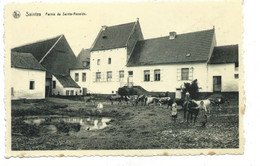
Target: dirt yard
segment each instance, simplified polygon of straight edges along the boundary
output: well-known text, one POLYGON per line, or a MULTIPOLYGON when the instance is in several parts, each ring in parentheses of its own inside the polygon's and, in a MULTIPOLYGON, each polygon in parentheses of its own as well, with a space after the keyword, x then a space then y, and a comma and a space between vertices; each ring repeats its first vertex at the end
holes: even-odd
POLYGON ((239 148, 238 115, 238 103, 237 99, 230 99, 230 104, 224 104, 222 110, 213 107, 208 117, 208 122, 205 128, 199 127, 198 125, 188 124, 183 122, 183 111, 179 108, 177 122, 174 123, 171 117, 170 110, 163 106, 131 106, 124 103, 120 107, 116 104, 112 105, 107 101, 96 101, 103 103, 104 109, 102 113, 96 113, 96 106, 91 105, 90 103, 86 106, 84 102, 75 100, 53 98, 49 98, 40 102, 28 102, 24 103, 21 101, 12 103, 12 150, 74 150, 81 149, 85 150, 98 149, 181 149, 208 148, 239 148), (95 116, 107 117, 111 119, 107 127, 100 130, 86 131, 80 134, 75 131, 60 132, 47 134, 42 134, 38 133, 37 126, 26 125, 21 121, 24 117, 34 115, 56 115, 84 117, 95 116))

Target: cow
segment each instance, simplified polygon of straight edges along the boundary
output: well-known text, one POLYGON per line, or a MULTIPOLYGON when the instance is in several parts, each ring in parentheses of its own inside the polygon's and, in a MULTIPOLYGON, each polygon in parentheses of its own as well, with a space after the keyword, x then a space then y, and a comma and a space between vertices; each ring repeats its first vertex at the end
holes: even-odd
POLYGON ((191 101, 187 101, 183 108, 184 108, 184 120, 187 120, 188 124, 190 122, 192 122, 194 116, 194 124, 195 124, 199 111, 198 104, 193 100, 189 100, 191 101), (187 116, 186 118, 186 113, 188 113, 187 116))
POLYGON ((173 102, 174 104, 174 99, 173 99, 170 97, 161 97, 159 100, 159 102, 160 106, 164 104, 167 104, 167 110, 170 106, 171 109, 173 102))
POLYGON ((205 108, 209 111, 207 112, 210 113, 211 107, 214 103, 215 105, 215 103, 210 97, 209 99, 201 100, 196 100, 198 101, 194 100, 191 101, 195 102, 198 106, 199 105, 201 101, 203 101, 205 106, 207 107, 205 108))
POLYGON ((142 106, 146 105, 146 103, 147 97, 145 95, 142 95, 138 96, 138 104, 140 101, 142 106))
POLYGON ((159 100, 159 98, 155 97, 146 97, 146 101, 145 105, 149 105, 148 106, 151 104, 157 104, 159 100))
POLYGON ((112 106, 114 102, 114 101, 118 101, 118 105, 121 104, 122 98, 122 96, 118 95, 111 95, 113 96, 108 96, 109 101, 110 100, 112 106))

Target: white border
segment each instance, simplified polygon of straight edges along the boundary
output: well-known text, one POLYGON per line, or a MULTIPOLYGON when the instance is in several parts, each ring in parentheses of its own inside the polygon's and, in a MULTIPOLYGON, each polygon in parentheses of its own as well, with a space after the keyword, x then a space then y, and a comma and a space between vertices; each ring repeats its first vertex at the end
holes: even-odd
MULTIPOLYGON (((246 106, 246 110, 244 118, 245 138, 245 151, 244 155, 232 155, 210 156, 171 156, 165 157, 161 156, 157 157, 79 157, 69 157, 55 158, 51 157, 31 158, 22 158, 24 159, 17 158, 5 159, 5 123, 4 119, 5 115, 4 106, 4 79, 1 79, 0 83, 2 90, 0 94, 0 106, 1 104, 0 119, 1 128, 0 135, 0 155, 1 165, 49 165, 47 164, 56 165, 74 165, 78 164, 91 165, 142 165, 146 164, 153 165, 190 165, 194 166, 199 165, 229 165, 244 166, 259 165, 260 163, 258 148, 260 147, 259 127, 260 117, 260 110, 258 106, 259 101, 256 99, 260 99, 258 84, 260 81, 259 77, 260 75, 257 68, 259 66, 260 58, 260 54, 258 48, 260 47, 259 38, 260 25, 259 27, 260 4, 258 0, 244 0, 244 22, 245 26, 244 41, 244 46, 245 54, 244 52, 245 75, 245 89, 247 97, 246 106)), ((0 44, 2 56, 0 62, 1 66, 3 70, 3 57, 4 54, 3 39, 0 44)), ((7 1, 5 0, 0 2, 1 4, 1 16, 0 18, 3 25, 3 8, 7 1)), ((0 78, 4 78, 4 74, 2 70, 0 70, 0 78)), ((1 34, 3 37, 3 26, 1 26, 1 34)), ((23 2, 33 2, 30 0, 23 0, 23 2)), ((15 1, 8 1, 11 2, 22 2, 17 0, 15 1)), ((71 2, 68 0, 62 0, 65 2, 71 2)), ((83 1, 75 0, 79 3, 83 1)), ((48 2, 54 2, 49 0, 48 0, 48 2)), ((55 2, 61 2, 56 0, 55 2)))

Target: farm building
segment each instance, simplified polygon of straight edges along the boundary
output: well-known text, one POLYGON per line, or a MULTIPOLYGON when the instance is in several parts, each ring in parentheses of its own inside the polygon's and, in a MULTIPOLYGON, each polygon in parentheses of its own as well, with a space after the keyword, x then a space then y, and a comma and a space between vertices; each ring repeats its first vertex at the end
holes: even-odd
POLYGON ((10 74, 11 79, 11 98, 12 100, 19 99, 41 99, 45 98, 45 82, 46 70, 43 66, 39 64, 35 57, 32 54, 28 53, 19 53, 11 51, 11 76, 10 74))
POLYGON ((76 57, 65 37, 64 35, 59 35, 59 36, 49 39, 17 47, 12 49, 12 51, 21 52, 31 53, 36 59, 47 71, 46 70, 45 96, 49 96, 52 95, 52 86, 53 75, 65 75, 70 76, 69 69, 73 67, 74 63, 75 63, 76 57))
POLYGON ((197 78, 200 92, 234 92, 238 91, 238 45, 222 46, 216 46, 215 28, 206 30, 182 34, 178 34, 175 32, 170 32, 168 36, 144 40, 138 19, 136 22, 107 27, 103 25, 92 47, 90 54, 90 70, 91 80, 88 89, 94 93, 111 94, 117 93, 118 88, 124 86, 140 86, 148 91, 159 92, 163 92, 167 91, 174 92, 182 86, 186 82, 190 82, 197 78))
POLYGON ((90 69, 89 71, 90 63, 90 49, 82 49, 78 56, 77 56, 75 64, 74 64, 73 68, 70 69, 70 75, 73 79, 81 88, 78 94, 79 95, 86 95, 87 93, 91 93, 88 88, 90 85, 90 69))
POLYGON ((59 95, 66 96, 71 96, 80 95, 80 86, 68 75, 53 75, 52 84, 52 93, 54 96, 59 95))

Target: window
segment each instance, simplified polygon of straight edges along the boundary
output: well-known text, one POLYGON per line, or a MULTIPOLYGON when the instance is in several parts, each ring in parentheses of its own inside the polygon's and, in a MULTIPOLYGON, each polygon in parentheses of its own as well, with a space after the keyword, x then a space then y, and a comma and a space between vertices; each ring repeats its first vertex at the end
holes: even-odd
POLYGON ((66 96, 69 96, 69 90, 66 90, 66 96))
POLYGON ((74 95, 74 90, 71 90, 70 93, 71 96, 74 95))
POLYGON ((119 81, 122 82, 124 78, 124 71, 119 71, 119 81))
POLYGON ((75 81, 78 82, 79 80, 79 73, 75 73, 75 81))
POLYGON ((239 78, 239 74, 234 74, 234 78, 237 79, 239 78))
POLYGON ((56 81, 51 82, 54 83, 52 85, 54 90, 56 87, 56 81))
POLYGON ((101 78, 101 72, 96 72, 96 82, 100 82, 101 78))
POLYGON ((15 88, 11 87, 11 95, 14 96, 14 89, 15 88))
POLYGON ((86 73, 82 73, 82 82, 86 82, 86 73))
POLYGON ((30 81, 30 85, 29 89, 31 90, 35 89, 35 81, 30 81))
POLYGON ((128 71, 128 75, 130 76, 133 76, 133 71, 128 71))
POLYGON ((112 81, 112 71, 108 71, 107 74, 107 81, 110 82, 112 81))
POLYGON ((161 70, 158 69, 154 70, 154 81, 160 81, 161 77, 160 79, 160 71, 161 70))
POLYGON ((97 65, 100 65, 100 59, 97 59, 97 65))
POLYGON ((189 68, 182 68, 181 71, 181 80, 189 80, 189 68))
POLYGON ((150 70, 145 70, 144 73, 144 81, 150 81, 150 70))
POLYGON ((111 58, 108 58, 108 64, 111 64, 111 58))

